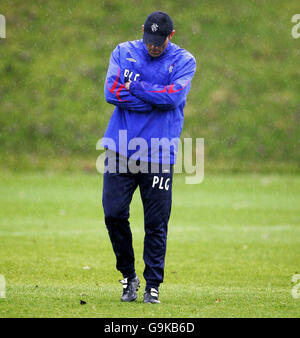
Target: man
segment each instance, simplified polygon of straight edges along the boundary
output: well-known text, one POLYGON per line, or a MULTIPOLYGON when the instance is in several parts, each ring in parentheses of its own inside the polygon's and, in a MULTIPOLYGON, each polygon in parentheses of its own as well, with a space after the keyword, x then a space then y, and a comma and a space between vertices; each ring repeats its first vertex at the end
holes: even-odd
POLYGON ((131 231, 129 225, 129 207, 134 191, 139 187, 144 209, 144 222, 145 232, 143 257, 145 265, 144 276, 146 283, 144 303, 159 303, 159 285, 163 282, 167 235, 167 229, 171 208, 173 165, 175 163, 178 143, 172 141, 179 139, 183 125, 183 110, 196 68, 195 59, 190 53, 170 42, 175 32, 171 18, 165 12, 154 12, 148 16, 143 27, 143 40, 131 41, 119 44, 112 53, 105 83, 105 97, 107 102, 116 106, 108 125, 104 139, 114 140, 115 147, 111 142, 101 144, 107 148, 107 159, 116 159, 116 171, 108 169, 104 174, 103 189, 103 205, 106 225, 116 258, 116 266, 123 276, 123 293, 120 300, 127 302, 136 300, 140 282, 135 271, 131 231), (145 146, 143 151, 135 152, 132 146, 136 140, 144 141, 140 143, 145 146), (135 167, 141 170, 130 170, 130 160, 135 162, 135 167), (143 162, 146 166, 140 167, 143 162))

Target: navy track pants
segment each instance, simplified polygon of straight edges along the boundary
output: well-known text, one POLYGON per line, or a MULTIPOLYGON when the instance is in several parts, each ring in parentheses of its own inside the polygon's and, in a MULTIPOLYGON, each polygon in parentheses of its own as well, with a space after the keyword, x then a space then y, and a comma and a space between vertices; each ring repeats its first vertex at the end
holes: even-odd
POLYGON ((158 173, 133 173, 129 172, 121 174, 117 168, 117 173, 104 173, 103 178, 103 191, 102 200, 105 218, 105 222, 116 258, 116 268, 122 273, 125 278, 129 278, 135 275, 135 261, 129 219, 129 208, 134 191, 139 187, 144 211, 144 228, 145 232, 143 257, 145 265, 144 273, 144 277, 146 281, 146 288, 153 287, 158 287, 163 281, 167 239, 168 222, 170 216, 172 200, 172 187, 173 170, 172 165, 168 172, 159 167, 158 173))

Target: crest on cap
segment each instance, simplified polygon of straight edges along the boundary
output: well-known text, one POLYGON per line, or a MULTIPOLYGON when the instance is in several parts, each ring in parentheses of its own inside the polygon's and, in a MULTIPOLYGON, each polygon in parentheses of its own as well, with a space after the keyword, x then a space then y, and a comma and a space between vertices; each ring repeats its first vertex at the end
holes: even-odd
POLYGON ((158 25, 155 23, 154 22, 151 26, 152 33, 153 32, 154 32, 158 30, 158 25))

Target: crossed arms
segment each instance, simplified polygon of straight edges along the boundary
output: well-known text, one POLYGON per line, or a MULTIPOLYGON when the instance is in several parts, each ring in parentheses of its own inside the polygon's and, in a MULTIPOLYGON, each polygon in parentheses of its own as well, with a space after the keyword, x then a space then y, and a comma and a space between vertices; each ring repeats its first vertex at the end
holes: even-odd
POLYGON ((179 65, 174 68, 174 74, 172 74, 171 83, 167 85, 155 84, 144 81, 134 81, 129 84, 125 82, 120 64, 119 50, 119 46, 117 46, 111 56, 108 70, 105 82, 105 90, 104 88, 105 97, 107 102, 125 109, 137 112, 150 112, 154 109, 166 110, 170 110, 174 109, 185 100, 189 90, 191 81, 196 69, 196 63, 192 57, 188 61, 184 61, 179 65))

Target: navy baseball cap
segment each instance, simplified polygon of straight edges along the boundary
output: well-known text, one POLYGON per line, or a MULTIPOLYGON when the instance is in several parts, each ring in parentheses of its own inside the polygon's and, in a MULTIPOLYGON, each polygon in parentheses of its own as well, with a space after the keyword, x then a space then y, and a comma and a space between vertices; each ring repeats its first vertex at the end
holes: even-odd
POLYGON ((172 33, 173 29, 173 23, 171 19, 167 13, 161 11, 157 11, 150 14, 147 18, 144 25, 144 29, 143 42, 147 44, 148 43, 153 45, 159 47, 164 43, 167 37, 172 33))

